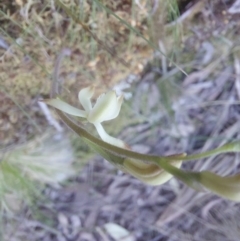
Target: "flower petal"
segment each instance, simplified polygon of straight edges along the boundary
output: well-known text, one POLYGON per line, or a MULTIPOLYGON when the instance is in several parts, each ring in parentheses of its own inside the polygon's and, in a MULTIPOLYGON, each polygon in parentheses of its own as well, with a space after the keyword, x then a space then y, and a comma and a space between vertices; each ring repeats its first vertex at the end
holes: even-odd
POLYGON ((121 140, 113 137, 107 134, 103 127, 100 123, 95 123, 94 125, 97 130, 98 133, 102 140, 110 144, 117 146, 121 148, 126 148, 126 144, 121 140))
POLYGON ((59 99, 49 99, 47 100, 41 100, 44 102, 49 105, 54 107, 68 114, 75 116, 82 117, 86 118, 86 112, 82 110, 80 110, 59 99))
POLYGON ((79 100, 81 104, 86 111, 88 111, 92 110, 92 108, 91 99, 94 93, 95 88, 94 86, 90 86, 81 90, 80 91, 78 95, 79 100))
POLYGON ((102 95, 98 98, 96 103, 92 110, 87 117, 89 122, 94 123, 98 122, 99 123, 116 118, 118 115, 119 114, 123 99, 123 96, 121 96, 117 98, 116 93, 113 91, 111 91, 106 94, 102 95))

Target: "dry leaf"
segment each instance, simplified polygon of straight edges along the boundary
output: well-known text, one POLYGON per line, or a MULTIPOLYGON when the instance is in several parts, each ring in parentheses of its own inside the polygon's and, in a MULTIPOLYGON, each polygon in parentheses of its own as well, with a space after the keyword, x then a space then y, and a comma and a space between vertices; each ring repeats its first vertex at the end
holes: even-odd
POLYGON ((135 240, 133 236, 130 233, 130 232, 121 226, 115 223, 106 223, 104 226, 105 229, 108 234, 117 241, 133 241, 135 240))

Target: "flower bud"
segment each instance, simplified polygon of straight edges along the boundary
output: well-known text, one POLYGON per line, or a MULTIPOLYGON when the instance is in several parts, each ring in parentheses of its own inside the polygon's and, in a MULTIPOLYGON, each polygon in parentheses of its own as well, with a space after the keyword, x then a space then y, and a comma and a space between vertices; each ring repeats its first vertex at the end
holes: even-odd
POLYGON ((205 171, 205 172, 200 173, 200 178, 199 182, 206 188, 219 195, 230 200, 235 201, 240 201, 240 176, 239 174, 234 176, 222 177, 213 173, 205 171))
MULTIPOLYGON (((165 171, 161 168, 155 164, 145 163, 138 160, 130 159, 126 159, 124 162, 124 167, 128 173, 142 181, 147 184, 152 185, 154 186, 163 184, 172 178, 172 175, 165 171)), ((179 168, 181 167, 182 161, 173 161, 171 164, 176 167, 179 168)))

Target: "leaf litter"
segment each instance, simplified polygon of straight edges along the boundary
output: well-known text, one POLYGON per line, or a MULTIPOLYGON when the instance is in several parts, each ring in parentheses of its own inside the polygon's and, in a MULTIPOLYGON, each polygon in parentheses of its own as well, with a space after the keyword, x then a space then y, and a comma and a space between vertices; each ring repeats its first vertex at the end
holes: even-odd
MULTIPOLYGON (((179 240, 238 240, 239 204, 227 201, 207 193, 197 193, 173 179, 163 186, 155 187, 150 187, 116 169, 100 157, 95 157, 69 185, 58 187, 49 186, 43 191, 49 202, 38 204, 44 216, 43 221, 36 221, 31 209, 26 217, 23 211, 20 218, 15 218, 15 223, 7 222, 5 240, 25 240, 31 238, 31 240, 80 240, 118 240, 117 236, 111 235, 111 226, 116 228, 129 236, 131 240, 143 241, 148 240, 166 240, 170 241, 179 240), (48 220, 50 225, 42 224, 48 220)), ((184 55, 184 51, 193 55, 193 61, 187 77, 176 71, 170 81, 160 74, 161 66, 152 61, 150 68, 146 68, 135 83, 130 86, 129 91, 132 95, 132 102, 126 102, 134 113, 134 118, 129 122, 123 123, 119 136, 132 145, 153 154, 169 155, 178 152, 186 151, 192 153, 210 149, 231 140, 238 139, 240 126, 239 119, 238 57, 232 47, 238 48, 237 37, 230 34, 233 28, 240 28, 234 20, 233 13, 220 15, 220 9, 231 7, 223 4, 217 5, 218 1, 213 1, 212 5, 205 4, 206 11, 201 8, 198 13, 193 19, 197 19, 207 15, 211 21, 210 12, 219 22, 212 26, 213 34, 208 32, 201 36, 202 32, 208 23, 201 22, 193 29, 194 35, 188 38, 196 38, 192 49, 186 44, 184 49, 179 55, 184 55), (179 90, 164 97, 161 88, 163 80, 171 89, 173 85, 179 90), (217 37, 219 33, 229 41, 219 44, 217 37), (199 50, 199 46, 205 50, 203 55, 199 50), (210 44, 215 47, 206 47, 210 44), (229 48, 228 42, 232 44, 229 48)), ((184 168, 197 170, 202 169, 210 169, 222 174, 228 175, 239 172, 239 155, 228 154, 224 156, 212 157, 207 160, 184 164, 184 168)), ((7 117, 2 114, 2 118, 10 118, 13 125, 15 117, 7 117)), ((63 71, 62 76, 70 79, 67 73, 63 71)), ((166 75, 175 68, 168 67, 166 75)), ((43 128, 42 121, 38 120, 38 124, 43 128)), ((10 100, 4 96, 5 104, 10 100)), ((39 94, 46 95, 47 89, 39 94)), ((89 67, 95 67, 92 63, 89 67)), ((190 40, 186 38, 185 43, 190 40)))

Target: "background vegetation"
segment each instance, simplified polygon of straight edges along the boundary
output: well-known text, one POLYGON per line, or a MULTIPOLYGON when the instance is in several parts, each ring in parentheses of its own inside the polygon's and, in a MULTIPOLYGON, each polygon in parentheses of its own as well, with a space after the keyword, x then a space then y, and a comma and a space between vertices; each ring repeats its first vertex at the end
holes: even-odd
MULTIPOLYGON (((49 98, 53 70, 58 72, 63 85, 63 96, 69 102, 79 107, 76 94, 83 87, 93 84, 97 86, 96 95, 113 88, 120 94, 124 93, 125 99, 119 118, 104 125, 111 134, 123 139, 135 150, 156 154, 167 155, 184 151, 191 153, 207 150, 235 139, 239 139, 239 105, 240 89, 239 22, 240 12, 237 0, 192 1, 188 0, 121 0, 84 1, 64 0, 60 1, 17 0, 0 2, 0 172, 1 240, 62 240, 157 240, 239 240, 239 205, 205 193, 197 193, 173 179, 163 186, 151 187, 117 170, 92 152, 74 135, 62 125, 52 109, 38 103, 39 98, 49 98), (57 61, 64 51, 68 53, 58 67, 57 61)), ((224 175, 239 172, 239 155, 227 154, 201 162, 189 163, 183 168, 200 170, 209 169, 224 175)))

